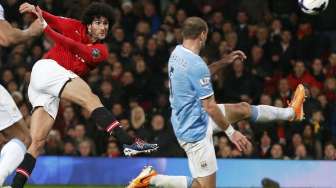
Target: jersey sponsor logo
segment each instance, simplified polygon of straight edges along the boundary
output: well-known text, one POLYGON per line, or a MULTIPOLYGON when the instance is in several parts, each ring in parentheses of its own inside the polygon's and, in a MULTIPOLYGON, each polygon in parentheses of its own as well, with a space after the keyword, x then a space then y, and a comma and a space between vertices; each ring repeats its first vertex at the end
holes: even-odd
POLYGON ((101 53, 99 49, 95 48, 92 50, 92 57, 95 58, 99 58, 101 55, 101 53))
POLYGON ((200 80, 201 87, 202 85, 203 87, 209 84, 210 84, 210 79, 211 81, 210 77, 205 77, 201 79, 200 80))

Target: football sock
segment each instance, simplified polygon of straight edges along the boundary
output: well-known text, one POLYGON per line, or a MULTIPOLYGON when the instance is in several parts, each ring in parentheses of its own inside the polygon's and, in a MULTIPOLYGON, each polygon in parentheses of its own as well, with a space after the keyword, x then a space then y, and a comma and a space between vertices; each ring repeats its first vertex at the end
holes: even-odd
POLYGON ((22 162, 16 170, 16 174, 14 178, 11 186, 13 187, 11 188, 23 188, 32 172, 35 166, 36 160, 31 154, 27 153, 26 153, 22 162))
POLYGON ((191 188, 192 183, 193 179, 191 177, 183 176, 175 176, 159 175, 155 175, 157 176, 153 176, 150 180, 150 185, 157 186, 155 187, 170 188, 191 188))
POLYGON ((4 182, 8 175, 10 175, 19 165, 22 161, 26 152, 26 147, 22 141, 16 138, 12 138, 8 143, 4 145, 1 151, 0 158, 0 187, 2 186, 4 182))
POLYGON ((286 108, 282 108, 265 105, 259 105, 257 106, 251 105, 251 120, 254 122, 262 122, 260 123, 267 122, 277 120, 288 120, 293 119, 294 115, 294 110, 291 108, 290 107, 286 108))
POLYGON ((111 112, 104 107, 97 107, 91 114, 91 118, 96 122, 98 126, 104 129, 109 133, 112 131, 116 134, 115 135, 119 142, 123 143, 124 144, 131 144, 133 143, 133 139, 122 129, 121 125, 117 119, 113 116, 111 112))

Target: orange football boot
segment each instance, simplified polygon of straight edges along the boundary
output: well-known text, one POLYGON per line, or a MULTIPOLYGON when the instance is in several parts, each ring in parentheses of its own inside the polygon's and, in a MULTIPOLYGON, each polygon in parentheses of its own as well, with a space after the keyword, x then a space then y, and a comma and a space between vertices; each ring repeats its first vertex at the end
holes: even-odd
POLYGON ((150 184, 150 180, 152 177, 157 175, 157 173, 153 168, 152 166, 146 166, 137 177, 131 181, 127 188, 149 188, 150 184))
POLYGON ((301 84, 299 84, 296 89, 294 93, 294 95, 290 103, 289 102, 289 106, 293 108, 295 116, 290 120, 293 121, 301 121, 305 118, 304 117, 303 105, 306 97, 305 90, 304 86, 301 84))

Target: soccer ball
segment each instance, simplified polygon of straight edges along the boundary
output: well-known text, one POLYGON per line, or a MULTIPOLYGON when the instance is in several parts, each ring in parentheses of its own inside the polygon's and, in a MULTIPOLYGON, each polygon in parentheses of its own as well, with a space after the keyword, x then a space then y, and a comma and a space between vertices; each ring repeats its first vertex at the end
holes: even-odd
POLYGON ((330 0, 298 0, 299 6, 302 11, 307 14, 315 15, 320 13, 326 9, 328 5, 329 1, 330 0))

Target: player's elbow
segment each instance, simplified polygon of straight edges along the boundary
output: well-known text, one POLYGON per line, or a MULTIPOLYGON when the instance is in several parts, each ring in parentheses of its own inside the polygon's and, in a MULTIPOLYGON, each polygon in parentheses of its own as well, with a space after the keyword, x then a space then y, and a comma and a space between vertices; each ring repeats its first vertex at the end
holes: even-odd
POLYGON ((204 110, 211 116, 215 113, 217 105, 215 101, 209 101, 208 103, 204 104, 203 105, 204 110))
POLYGON ((1 37, 0 40, 0 45, 3 47, 7 47, 11 46, 12 42, 9 40, 7 39, 9 38, 5 38, 1 37))

